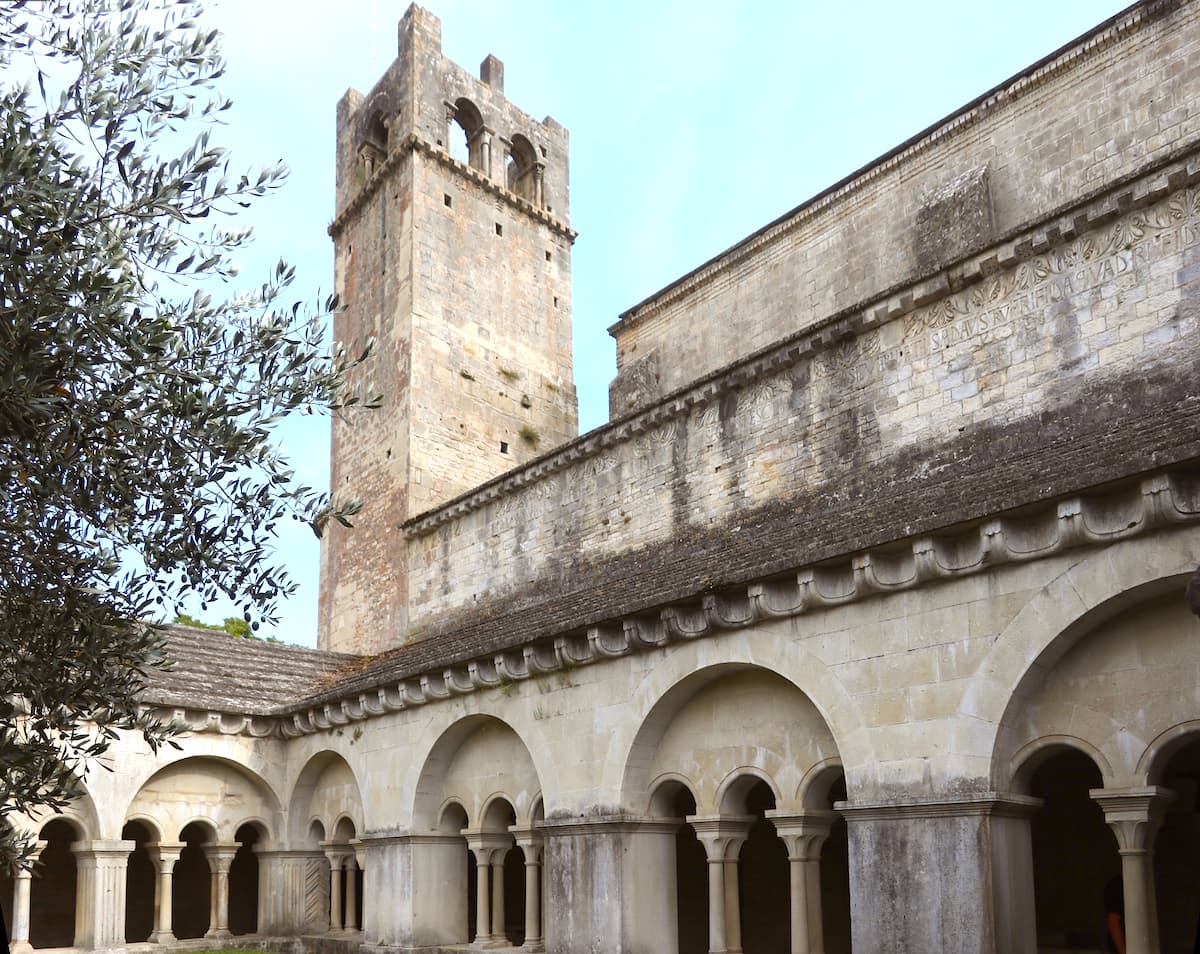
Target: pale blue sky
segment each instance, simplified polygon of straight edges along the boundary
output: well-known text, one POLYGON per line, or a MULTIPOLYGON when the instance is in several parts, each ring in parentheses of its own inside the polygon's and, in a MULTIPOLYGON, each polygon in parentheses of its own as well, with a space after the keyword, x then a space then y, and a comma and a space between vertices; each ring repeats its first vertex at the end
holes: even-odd
MULTIPOLYGON (((444 53, 472 71, 489 52, 505 62, 506 95, 535 118, 551 115, 571 130, 571 225, 581 233, 573 252, 576 377, 582 429, 597 427, 607 418, 607 385, 614 372, 614 349, 605 330, 618 314, 753 231, 1126 6, 1103 0, 1007 0, 1003 3, 964 3, 960 0, 711 3, 674 0, 480 3, 475 0, 437 0, 425 5, 442 20, 444 53)), ((294 297, 309 301, 332 285, 331 244, 324 231, 332 217, 334 108, 347 86, 367 91, 396 54, 396 25, 407 4, 394 0, 220 0, 211 3, 210 20, 223 31, 229 68, 221 89, 235 101, 228 124, 214 138, 232 150, 234 167, 286 161, 293 171, 285 190, 255 205, 244 217, 259 235, 253 255, 244 256, 242 277, 254 284, 280 255, 299 267, 294 297)), ((301 590, 283 609, 283 623, 273 635, 286 641, 315 645, 318 545, 311 533, 292 524, 280 547, 301 590)), ((307 484, 327 485, 328 421, 308 419, 285 431, 284 440, 307 484)), ((219 622, 224 610, 210 607, 206 618, 219 622)))

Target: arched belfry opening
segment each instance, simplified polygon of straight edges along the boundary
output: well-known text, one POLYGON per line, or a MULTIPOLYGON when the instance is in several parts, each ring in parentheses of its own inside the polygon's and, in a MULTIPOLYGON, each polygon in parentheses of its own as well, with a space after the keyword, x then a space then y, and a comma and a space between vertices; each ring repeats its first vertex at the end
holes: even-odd
POLYGON ((449 112, 448 137, 450 155, 455 159, 481 171, 487 172, 489 163, 489 141, 480 110, 472 101, 464 97, 460 97, 453 104, 449 112))
POLYGON ((520 134, 514 134, 510 142, 509 153, 506 163, 505 180, 508 189, 536 206, 541 204, 537 182, 538 172, 537 152, 529 139, 520 134))

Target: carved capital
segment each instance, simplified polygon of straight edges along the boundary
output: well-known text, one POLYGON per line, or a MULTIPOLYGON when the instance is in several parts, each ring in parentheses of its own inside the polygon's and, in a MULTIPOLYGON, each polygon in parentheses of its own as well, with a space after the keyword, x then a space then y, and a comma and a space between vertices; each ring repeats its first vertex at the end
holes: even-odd
POLYGON ((774 824, 777 834, 784 842, 788 850, 789 860, 810 861, 819 859, 822 846, 827 838, 837 817, 836 813, 828 811, 818 811, 795 813, 777 810, 770 810, 765 813, 767 818, 774 824))
POLYGON ((1151 848, 1166 806, 1175 797, 1170 790, 1155 785, 1124 789, 1092 789, 1089 794, 1102 808, 1106 822, 1112 830, 1117 840, 1121 854, 1147 851, 1151 848))
POLYGON ((513 835, 504 832, 464 829, 461 834, 466 838, 468 848, 476 855, 476 865, 482 865, 499 863, 503 858, 504 854, 513 846, 513 835))
POLYGON ((739 850, 746 839, 754 819, 749 816, 688 816, 686 820, 692 826, 705 849, 709 863, 729 863, 737 860, 739 850))
POLYGON ((181 851, 186 847, 186 843, 176 842, 147 843, 146 848, 151 860, 156 866, 159 873, 170 873, 179 859, 181 851))

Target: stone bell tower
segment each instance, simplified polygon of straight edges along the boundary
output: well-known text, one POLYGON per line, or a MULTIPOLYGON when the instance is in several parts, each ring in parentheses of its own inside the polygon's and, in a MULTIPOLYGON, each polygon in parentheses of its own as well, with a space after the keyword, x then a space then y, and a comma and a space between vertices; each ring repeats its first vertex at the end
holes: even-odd
POLYGON ((322 545, 318 646, 328 650, 373 654, 420 638, 407 624, 407 551, 400 524, 577 435, 577 410, 572 371, 570 253, 575 234, 568 226, 568 132, 551 118, 536 122, 503 96, 503 63, 489 54, 477 78, 442 56, 440 20, 414 4, 399 23, 398 57, 367 96, 350 89, 337 106, 336 215, 329 230, 335 246, 335 283, 345 309, 335 320, 335 341, 348 344, 373 335, 376 355, 362 371, 384 395, 384 408, 333 421, 331 491, 365 503, 352 530, 330 526, 322 545))

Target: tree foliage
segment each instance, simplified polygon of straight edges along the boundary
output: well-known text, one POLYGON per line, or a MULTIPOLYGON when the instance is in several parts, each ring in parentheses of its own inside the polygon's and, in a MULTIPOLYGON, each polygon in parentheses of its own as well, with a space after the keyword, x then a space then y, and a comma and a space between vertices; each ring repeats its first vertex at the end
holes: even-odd
POLYGON ((162 632, 148 620, 176 614, 186 598, 233 600, 256 628, 293 587, 271 549, 280 520, 303 520, 318 532, 330 518, 346 523, 356 504, 334 504, 298 482, 271 434, 284 416, 373 403, 375 398, 347 383, 368 350, 328 355, 322 328, 333 301, 306 307, 281 299, 294 273, 284 262, 252 290, 226 293, 236 273, 234 255, 251 237, 228 217, 283 182, 282 166, 242 175, 208 133, 229 104, 214 88, 223 70, 217 35, 200 27, 192 0, 10 0, 0 6, 0 519, 0 857, 10 861, 22 854, 12 815, 61 808, 119 728, 139 729, 153 746, 171 735, 137 701, 151 667, 164 665, 162 632))

